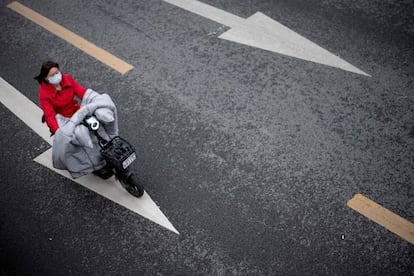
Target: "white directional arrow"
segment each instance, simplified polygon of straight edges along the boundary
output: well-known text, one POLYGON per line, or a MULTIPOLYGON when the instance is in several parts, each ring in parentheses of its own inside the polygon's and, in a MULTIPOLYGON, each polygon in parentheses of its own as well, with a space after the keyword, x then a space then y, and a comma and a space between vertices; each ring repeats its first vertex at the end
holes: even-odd
MULTIPOLYGON (((156 223, 179 235, 179 233, 164 215, 146 192, 140 199, 134 197, 124 190, 114 177, 107 180, 103 180, 92 175, 88 175, 75 179, 71 178, 70 174, 66 171, 54 169, 52 165, 52 148, 35 158, 35 161, 81 185, 103 196, 156 223)), ((5 106, 52 146, 54 140, 51 139, 46 126, 41 123, 41 119, 42 113, 41 109, 32 102, 16 89, 5 81, 0 76, 0 101, 5 106)))
POLYGON ((293 57, 305 60, 338 68, 370 77, 370 75, 357 68, 349 63, 281 24, 263 14, 258 12, 246 19, 237 16, 214 7, 195 0, 163 0, 166 2, 204 17, 229 27, 230 29, 218 37, 220 38, 274 52, 293 57))

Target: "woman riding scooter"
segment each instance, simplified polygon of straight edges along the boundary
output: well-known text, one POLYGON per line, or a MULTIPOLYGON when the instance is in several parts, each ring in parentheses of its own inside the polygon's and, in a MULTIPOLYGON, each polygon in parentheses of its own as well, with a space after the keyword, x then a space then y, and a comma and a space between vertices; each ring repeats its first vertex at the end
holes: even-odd
MULTIPOLYGON (((72 78, 69 74, 63 74, 59 69, 59 64, 52 61, 44 62, 41 67, 40 74, 34 78, 39 82, 39 98, 40 106, 44 113, 44 119, 49 128, 52 136, 57 131, 59 127, 56 117, 57 113, 68 118, 72 117, 73 114, 80 109, 78 102, 75 98, 76 97, 82 100, 85 94, 86 89, 72 78)), ((94 174, 104 179, 110 178, 113 174, 112 168, 108 165, 93 171, 94 174)))
POLYGON ((142 187, 138 182, 136 175, 130 170, 129 166, 135 159, 135 149, 126 141, 118 136, 117 114, 115 106, 108 94, 100 94, 90 89, 86 89, 67 74, 62 74, 56 62, 49 61, 43 63, 39 75, 35 77, 39 84, 39 97, 40 105, 44 113, 44 120, 47 124, 52 135, 55 135, 53 146, 52 159, 54 167, 60 169, 67 169, 75 178, 91 172, 104 179, 111 177, 114 173, 126 190, 135 196, 141 196, 144 191, 142 187), (93 128, 90 124, 91 118, 96 124, 93 128), (76 97, 81 101, 80 105, 76 97))

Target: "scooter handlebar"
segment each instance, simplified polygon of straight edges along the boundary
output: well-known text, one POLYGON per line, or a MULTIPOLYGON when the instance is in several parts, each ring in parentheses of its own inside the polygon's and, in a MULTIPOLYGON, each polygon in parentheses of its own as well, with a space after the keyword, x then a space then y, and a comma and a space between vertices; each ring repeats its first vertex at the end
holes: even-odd
POLYGON ((100 124, 96 117, 94 116, 89 116, 85 117, 84 121, 90 130, 91 130, 95 131, 99 129, 100 124))

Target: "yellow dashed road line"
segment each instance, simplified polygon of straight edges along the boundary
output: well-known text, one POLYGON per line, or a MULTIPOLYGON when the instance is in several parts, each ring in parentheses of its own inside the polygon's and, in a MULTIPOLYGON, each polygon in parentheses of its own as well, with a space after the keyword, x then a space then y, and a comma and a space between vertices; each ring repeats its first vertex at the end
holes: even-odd
POLYGON ((389 230, 414 245, 414 224, 407 220, 392 212, 373 201, 367 198, 360 194, 356 194, 354 197, 347 202, 347 206, 353 209, 368 218, 389 230))
POLYGON ((133 66, 125 62, 117 57, 88 41, 76 34, 27 7, 23 5, 18 2, 11 2, 7 7, 11 9, 37 24, 44 28, 50 32, 63 39, 93 57, 117 71, 123 74, 127 72, 133 68, 133 66))

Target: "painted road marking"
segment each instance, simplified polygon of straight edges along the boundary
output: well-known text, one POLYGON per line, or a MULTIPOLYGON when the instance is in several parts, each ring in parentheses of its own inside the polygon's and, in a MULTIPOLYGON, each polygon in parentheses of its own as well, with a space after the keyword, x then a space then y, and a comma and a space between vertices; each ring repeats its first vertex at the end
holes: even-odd
POLYGON ((73 181, 95 192, 140 215, 160 225, 177 234, 180 234, 163 214, 158 207, 153 201, 146 191, 143 196, 138 199, 128 193, 114 177, 107 180, 103 180, 91 174, 75 179, 71 177, 68 171, 60 170, 53 168, 52 161, 52 149, 50 149, 45 152, 34 159, 38 163, 73 181))
MULTIPOLYGON (((101 195, 138 214, 156 223, 177 234, 178 232, 160 210, 147 193, 146 193, 139 199, 126 192, 114 178, 104 181, 92 175, 89 175, 75 179, 72 179, 69 173, 65 171, 54 169, 52 165, 52 148, 35 158, 35 161, 85 187, 101 195)), ((0 77, 0 101, 6 107, 52 146, 53 140, 50 136, 47 126, 41 123, 42 110, 6 81, 0 77)))
POLYGON ((258 12, 246 19, 237 16, 214 7, 195 0, 163 0, 166 2, 224 25, 230 27, 230 29, 218 37, 220 38, 258 48, 297 58, 337 68, 370 77, 371 76, 342 59, 309 40, 276 21, 259 12, 258 12))
POLYGON ((394 213, 385 208, 373 201, 367 198, 360 194, 356 194, 354 197, 347 202, 347 206, 358 212, 368 218, 389 230, 414 245, 414 224, 394 213))
POLYGON ((8 83, 2 78, 0 76, 0 100, 2 104, 6 107, 25 123, 28 126, 33 130, 48 143, 51 145, 53 144, 53 140, 50 136, 50 132, 46 126, 42 124, 41 119, 43 112, 42 110, 25 96, 8 83))
POLYGON ((83 38, 60 25, 54 22, 38 13, 23 5, 18 2, 11 2, 7 7, 11 9, 37 24, 59 37, 75 46, 76 47, 122 74, 126 73, 134 67, 115 56, 83 38))

